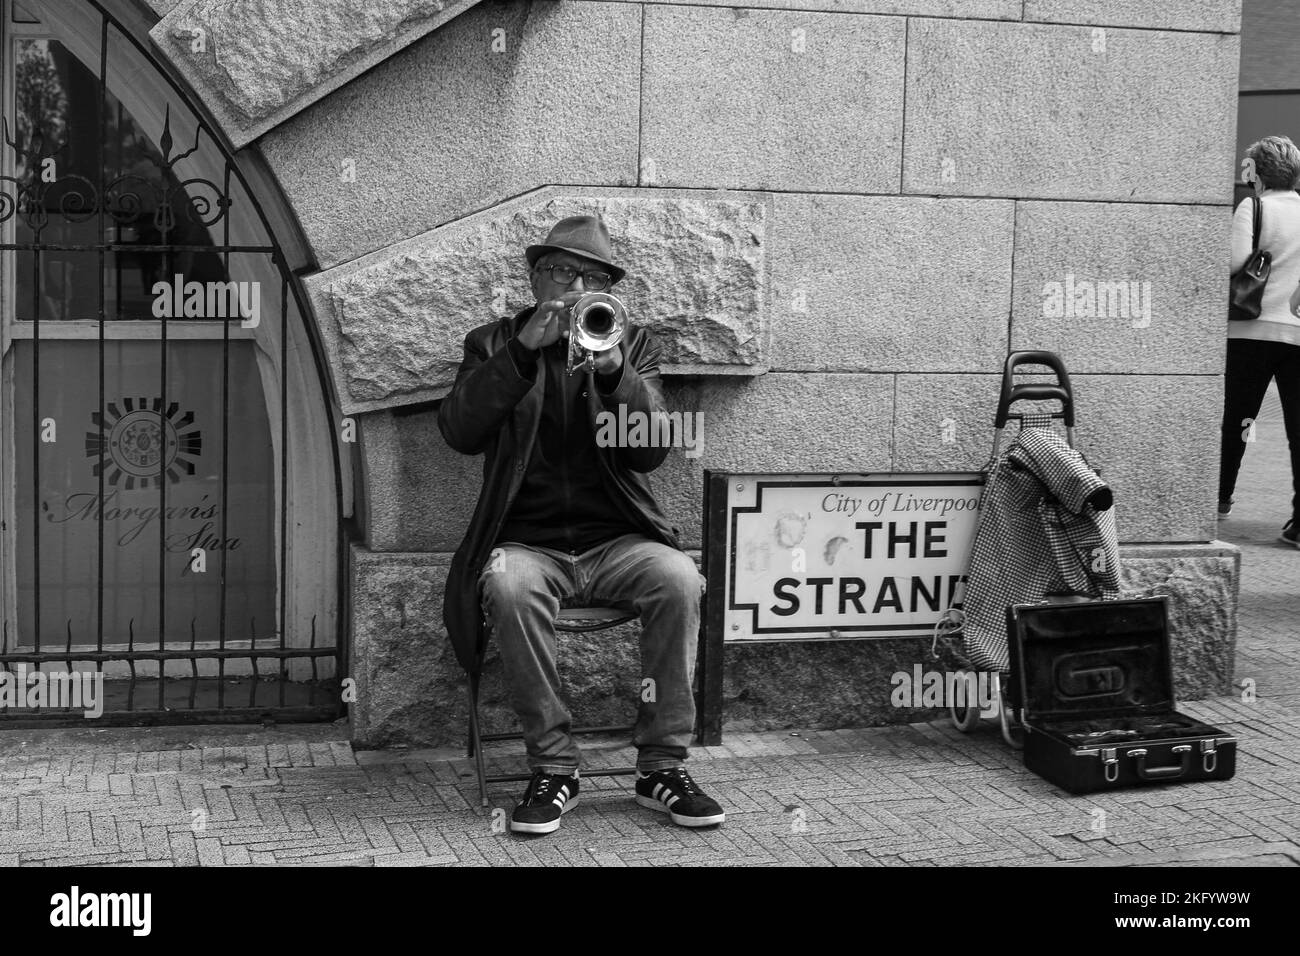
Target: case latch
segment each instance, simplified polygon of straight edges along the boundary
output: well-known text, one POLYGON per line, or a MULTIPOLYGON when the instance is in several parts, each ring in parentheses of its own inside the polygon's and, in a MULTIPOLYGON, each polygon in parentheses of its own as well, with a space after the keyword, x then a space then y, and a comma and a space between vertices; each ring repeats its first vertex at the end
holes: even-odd
POLYGON ((1212 738, 1203 738, 1201 742, 1202 759, 1203 767, 1206 773, 1213 773, 1217 766, 1217 758, 1216 741, 1212 738))
POLYGON ((1106 781, 1115 783, 1118 779, 1119 769, 1119 763, 1117 755, 1117 748, 1102 748, 1101 754, 1103 761, 1103 768, 1106 781))

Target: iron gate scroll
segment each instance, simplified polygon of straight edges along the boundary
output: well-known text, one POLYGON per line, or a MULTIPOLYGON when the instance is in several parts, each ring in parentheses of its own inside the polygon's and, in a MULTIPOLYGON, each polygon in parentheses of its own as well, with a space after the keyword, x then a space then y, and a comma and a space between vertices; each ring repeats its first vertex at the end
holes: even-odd
POLYGON ((98 694, 102 715, 126 722, 333 718, 341 712, 335 599, 300 587, 289 567, 294 532, 287 526, 299 475, 327 464, 295 461, 290 419, 303 397, 290 394, 289 346, 307 337, 298 285, 245 178, 209 122, 129 31, 98 3, 83 4, 77 16, 97 18, 96 45, 85 30, 41 19, 45 8, 3 2, 6 92, 0 129, 0 254, 3 258, 5 437, 4 613, 0 642, 0 717, 9 722, 90 715, 70 690, 98 694))
POLYGON ((721 741, 723 655, 725 643, 929 637, 946 609, 961 605, 984 476, 974 472, 919 474, 740 474, 705 471, 704 533, 704 571, 708 581, 699 667, 701 740, 707 745, 721 741))

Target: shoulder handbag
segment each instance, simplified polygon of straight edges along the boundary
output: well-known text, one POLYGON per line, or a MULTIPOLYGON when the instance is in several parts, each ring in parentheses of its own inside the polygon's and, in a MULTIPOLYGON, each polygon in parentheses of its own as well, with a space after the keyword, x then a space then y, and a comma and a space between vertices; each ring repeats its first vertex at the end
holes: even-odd
POLYGON ((1252 196, 1254 217, 1252 251, 1242 268, 1232 275, 1230 291, 1229 320, 1249 320, 1259 318, 1264 289, 1271 270, 1272 254, 1259 248, 1262 216, 1262 204, 1259 196, 1252 196))

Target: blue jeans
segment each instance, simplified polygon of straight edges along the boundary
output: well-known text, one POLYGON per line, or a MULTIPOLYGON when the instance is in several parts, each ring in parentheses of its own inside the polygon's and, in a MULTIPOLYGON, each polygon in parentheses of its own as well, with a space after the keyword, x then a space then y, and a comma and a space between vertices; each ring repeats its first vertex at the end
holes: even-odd
POLYGON ((506 542, 495 548, 478 581, 488 628, 500 651, 512 703, 521 721, 530 769, 573 775, 579 766, 580 751, 571 733, 571 716, 559 695, 560 682, 556 661, 557 640, 554 624, 564 598, 595 605, 627 603, 635 606, 641 615, 641 697, 633 743, 638 748, 637 769, 646 771, 679 767, 685 761, 696 715, 692 689, 704 579, 687 554, 634 533, 612 539, 581 554, 506 542))

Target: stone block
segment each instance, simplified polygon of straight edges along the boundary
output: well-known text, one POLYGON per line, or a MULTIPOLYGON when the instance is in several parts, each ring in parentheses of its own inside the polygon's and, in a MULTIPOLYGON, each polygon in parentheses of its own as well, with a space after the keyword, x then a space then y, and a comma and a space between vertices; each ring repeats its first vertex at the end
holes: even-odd
POLYGON ((1231 197, 1239 46, 1236 35, 1109 29, 1098 39, 1090 27, 928 19, 909 20, 903 193, 1009 196, 1126 202, 1227 203, 1231 197))
POLYGON ((474 5, 477 0, 389 0, 361 5, 343 0, 184 0, 177 4, 152 3, 155 11, 166 14, 150 35, 205 102, 236 147, 240 147, 474 5))
POLYGON ((905 19, 792 11, 761 11, 656 5, 645 7, 642 97, 641 185, 849 192, 896 192, 898 188, 903 109, 905 19))
MULTIPOLYGON (((1209 541, 1215 536, 1215 500, 1223 381, 1215 376, 1071 375, 1076 401, 1076 443, 1115 491, 1118 533, 1122 542, 1209 541)), ((898 375, 896 426, 894 432, 896 470, 920 471, 981 468, 991 453, 1000 376, 940 376, 898 375), (952 433, 954 442, 944 442, 945 433, 952 433), (949 418, 954 424, 947 430, 943 422, 949 418)), ((1017 411, 1059 406, 1018 403, 1017 411)), ((1014 438, 1015 424, 1008 428, 1003 448, 1014 438)), ((1029 373, 1016 381, 1038 380, 1029 373)), ((1070 371, 1071 355, 1062 355, 1070 371)))
POLYGON ((404 461, 399 442, 395 418, 391 412, 381 411, 359 416, 360 458, 365 493, 363 504, 365 511, 363 516, 367 544, 375 551, 400 550, 396 546, 404 522, 405 504, 402 497, 403 486, 401 472, 404 461))
POLYGON ((468 527, 480 492, 484 457, 460 454, 446 444, 438 428, 436 410, 424 410, 414 414, 399 412, 394 415, 397 454, 400 467, 398 493, 394 495, 400 517, 395 526, 395 538, 386 542, 371 541, 372 548, 400 551, 455 551, 468 527))
POLYGON ((1014 203, 1003 201, 777 194, 774 198, 772 225, 771 367, 782 370, 852 371, 978 371, 997 366, 1004 354, 1010 301, 1014 203))
MULTIPOLYGON (((900 472, 971 471, 982 470, 987 464, 993 451, 994 419, 1000 388, 1000 375, 933 375, 905 374, 897 378, 894 432, 893 470, 900 472)), ((997 369, 1002 362, 996 360, 988 367, 997 369)), ((1008 439, 1014 436, 1013 428, 1008 430, 1008 439)))
POLYGON ((1167 596, 1169 603, 1169 626, 1175 701, 1185 701, 1234 694, 1234 666, 1236 653, 1237 613, 1241 552, 1237 547, 1218 541, 1199 546, 1135 546, 1121 550, 1121 583, 1125 597, 1167 596))
POLYGON ((1140 3, 1129 0, 1024 0, 1024 20, 1157 29, 1237 33, 1241 28, 1242 0, 1146 0, 1140 3))
POLYGON ((459 671, 440 618, 448 555, 376 555, 354 546, 350 574, 352 648, 349 661, 356 684, 356 700, 351 705, 352 741, 359 748, 385 747, 395 743, 450 743, 454 736, 452 729, 466 714, 463 691, 457 696, 447 677, 459 671))
POLYGON ((1011 349, 1049 349, 1068 358, 1070 372, 1222 374, 1225 348, 1224 324, 1231 215, 1225 207, 1075 203, 1021 202, 1017 204, 1015 237, 1015 309, 1011 335, 1011 349))
POLYGON ((1127 542, 1208 542, 1216 536, 1215 511, 1222 402, 1222 378, 1213 376, 1103 376, 1075 375, 1079 445, 1115 491, 1119 537, 1127 542))
POLYGON ((730 725, 758 731, 792 728, 831 729, 907 723, 932 720, 944 716, 942 711, 917 707, 895 708, 890 698, 896 684, 890 678, 897 672, 914 675, 914 665, 920 664, 923 671, 941 669, 930 653, 930 641, 914 638, 895 640, 823 641, 728 644, 725 649, 723 691, 723 744, 730 725))
POLYGON ((721 380, 702 380, 693 399, 684 388, 677 397, 682 407, 703 410, 706 441, 702 457, 692 460, 699 466, 717 470, 856 472, 885 469, 891 459, 893 394, 892 376, 869 374, 771 374, 737 384, 721 380))
POLYGON ((313 276, 305 282, 314 302, 345 413, 419 402, 441 397, 450 387, 463 356, 463 336, 474 327, 533 304, 523 253, 528 245, 541 242, 558 219, 580 213, 599 213, 609 226, 616 261, 627 264, 629 274, 612 290, 627 306, 631 321, 649 326, 661 341, 664 365, 758 367, 763 360, 764 272, 766 206, 750 197, 706 198, 690 195, 567 193, 547 189, 313 276))
POLYGON ((550 183, 632 185, 636 183, 640 82, 640 11, 634 6, 593 2, 524 4, 493 2, 481 4, 270 132, 258 143, 294 209, 322 267, 333 266, 550 183))

